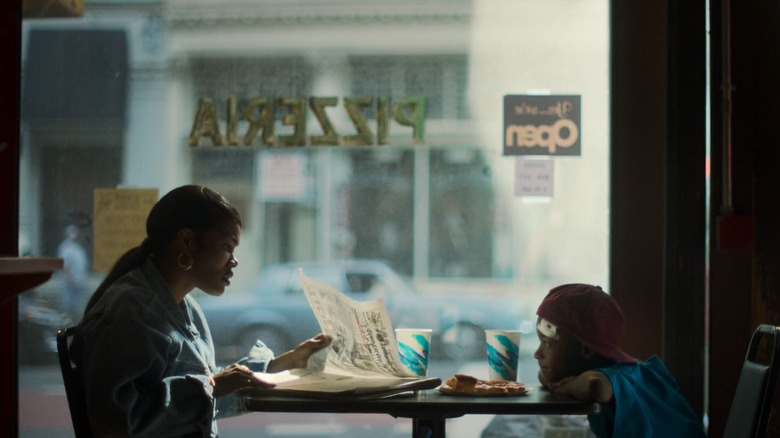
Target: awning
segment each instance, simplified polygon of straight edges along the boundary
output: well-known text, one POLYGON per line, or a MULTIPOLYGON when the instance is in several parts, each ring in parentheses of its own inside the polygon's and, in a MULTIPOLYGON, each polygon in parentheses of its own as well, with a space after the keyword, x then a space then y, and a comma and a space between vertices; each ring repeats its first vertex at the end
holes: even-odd
POLYGON ((126 110, 128 59, 128 51, 125 30, 31 30, 28 39, 26 59, 22 73, 23 90, 22 105, 22 119, 28 122, 89 120, 124 125, 126 110))

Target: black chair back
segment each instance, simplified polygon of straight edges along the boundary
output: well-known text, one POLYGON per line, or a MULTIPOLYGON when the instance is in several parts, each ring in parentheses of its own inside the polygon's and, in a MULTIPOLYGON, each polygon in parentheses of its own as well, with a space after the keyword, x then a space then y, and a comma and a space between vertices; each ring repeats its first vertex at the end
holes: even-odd
POLYGON ((85 396, 80 371, 70 359, 70 343, 76 327, 70 327, 58 330, 57 335, 57 345, 59 362, 61 369, 68 403, 71 417, 76 438, 92 438, 93 436, 89 424, 89 420, 87 412, 85 396))
POLYGON ((780 327, 766 324, 762 324, 754 331, 735 392, 723 438, 756 438, 765 436, 769 416, 771 412, 780 364, 780 327), (761 339, 765 336, 771 337, 771 352, 767 363, 758 363, 756 359, 761 339))

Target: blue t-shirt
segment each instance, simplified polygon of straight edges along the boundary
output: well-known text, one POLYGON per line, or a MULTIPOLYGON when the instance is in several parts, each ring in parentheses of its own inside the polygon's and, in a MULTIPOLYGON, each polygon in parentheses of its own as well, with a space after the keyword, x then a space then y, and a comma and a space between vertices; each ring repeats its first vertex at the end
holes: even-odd
POLYGON ((598 438, 692 438, 705 437, 704 427, 682 394, 674 378, 656 355, 646 361, 634 363, 621 363, 597 370, 604 373, 611 382, 613 389, 613 401, 601 405, 600 413, 589 416, 591 429, 598 438))

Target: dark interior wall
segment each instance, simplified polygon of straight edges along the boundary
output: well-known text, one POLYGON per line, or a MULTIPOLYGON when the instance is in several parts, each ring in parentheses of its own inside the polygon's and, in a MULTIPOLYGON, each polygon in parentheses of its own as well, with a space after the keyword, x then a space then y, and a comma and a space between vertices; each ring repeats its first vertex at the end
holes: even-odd
POLYGON ((3 117, 0 117, 0 213, 0 256, 16 256, 18 241, 19 130, 20 74, 20 69, 12 66, 19 65, 21 58, 21 0, 17 1, 4 2, 0 9, 0 57, 6 67, 0 69, 0 99, 3 117))
POLYGON ((753 0, 732 7, 732 25, 733 119, 733 150, 740 155, 734 157, 734 166, 736 171, 735 196, 736 214, 745 214, 753 217, 754 238, 751 242, 753 246, 753 324, 769 321, 780 324, 780 291, 778 287, 780 244, 780 181, 777 167, 780 163, 780 139, 777 128, 780 111, 777 106, 780 101, 780 7, 779 1, 753 0))
POLYGON ((664 232, 663 345, 663 358, 671 373, 677 378, 679 385, 696 412, 702 417, 705 411, 704 401, 705 381, 705 306, 706 212, 707 203, 706 184, 706 80, 707 76, 705 0, 694 0, 683 2, 669 1, 667 6, 666 81, 666 121, 667 125, 664 182, 664 232))
POLYGON ((663 2, 614 2, 611 7, 610 76, 611 109, 610 266, 610 292, 620 304, 625 314, 626 322, 623 346, 629 353, 643 359, 662 351, 662 310, 663 268, 663 178, 665 134, 665 65, 664 34, 665 6, 663 2))
MULTIPOLYGON (((780 144, 776 132, 778 113, 777 104, 780 100, 780 42, 777 37, 780 32, 780 2, 761 0, 730 1, 729 15, 723 12, 724 1, 712 1, 713 24, 712 65, 713 78, 711 92, 713 104, 712 211, 710 278, 711 286, 710 399, 711 436, 720 436, 727 418, 742 362, 753 330, 761 323, 780 325, 780 186, 777 169, 780 164, 780 144), (729 107, 723 100, 723 90, 731 84, 731 125, 728 131, 722 115, 729 107), (724 35, 729 36, 730 52, 721 44, 724 35), (723 60, 730 69, 721 69, 723 60)), ((770 418, 768 436, 780 436, 780 421, 770 418)))
POLYGON ((752 328, 750 313, 752 248, 750 242, 730 231, 743 219, 751 221, 752 193, 744 184, 748 181, 752 166, 746 159, 750 156, 746 147, 740 147, 730 152, 726 149, 725 128, 723 121, 727 106, 724 101, 726 61, 728 57, 723 48, 723 39, 728 33, 723 12, 723 2, 718 0, 712 3, 711 73, 712 83, 710 94, 712 105, 711 205, 710 254, 710 382, 719 382, 709 385, 711 436, 720 436, 724 429, 734 391, 752 328), (724 171, 729 154, 738 167, 730 166, 724 171), (724 187, 729 172, 734 178, 725 191, 724 187))
MULTIPOLYGON (((640 357, 660 353, 696 410, 709 409, 710 436, 721 436, 752 330, 760 323, 780 324, 780 292, 777 279, 780 272, 780 184, 776 178, 780 149, 775 133, 780 72, 780 19, 780 1, 751 0, 730 3, 731 22, 723 21, 722 1, 709 2, 712 23, 710 72, 711 124, 710 234, 708 258, 696 258, 702 248, 700 228, 701 189, 696 182, 704 166, 700 145, 701 123, 706 108, 699 93, 708 86, 702 73, 704 2, 612 2, 612 112, 611 289, 628 317, 624 347, 640 357), (730 161, 725 161, 722 112, 729 107, 722 102, 724 82, 722 60, 730 67, 733 88, 730 161), (727 59, 720 42, 725 28, 731 35, 731 59, 727 59), (705 356, 710 376, 704 384, 705 356)), ((770 422, 770 436, 780 436, 779 421, 770 422)))
POLYGON ((656 353, 663 359, 696 412, 704 413, 705 263, 706 221, 705 126, 706 67, 705 56, 705 4, 704 0, 687 2, 611 2, 611 171, 610 278, 612 293, 624 309, 627 321, 623 347, 643 360, 656 353))
MULTIPOLYGON (((0 69, 0 103, 2 107, 0 121, 0 256, 18 256, 18 243, 19 129, 20 75, 21 49, 21 0, 0 2, 0 56, 4 67, 0 69)), ((18 430, 18 394, 16 348, 17 338, 16 333, 17 303, 14 299, 0 300, 0 332, 4 338, 0 340, 0 386, 6 389, 0 392, 0 405, 8 409, 3 418, 7 419, 0 428, 3 436, 18 436, 18 430)))

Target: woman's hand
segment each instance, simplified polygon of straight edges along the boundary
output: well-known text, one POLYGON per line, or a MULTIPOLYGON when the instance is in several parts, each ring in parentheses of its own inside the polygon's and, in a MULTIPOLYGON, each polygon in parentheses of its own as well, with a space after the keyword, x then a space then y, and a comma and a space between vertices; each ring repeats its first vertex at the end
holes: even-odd
POLYGON ((214 382, 213 397, 219 397, 236 391, 240 389, 255 388, 267 388, 274 387, 275 383, 267 382, 258 378, 254 374, 249 368, 243 365, 234 364, 227 367, 213 377, 214 382))
POLYGON ((272 373, 297 368, 306 368, 310 356, 315 353, 327 347, 331 344, 332 340, 330 336, 320 333, 316 337, 306 340, 293 349, 277 357, 270 362, 267 368, 267 372, 272 373))

